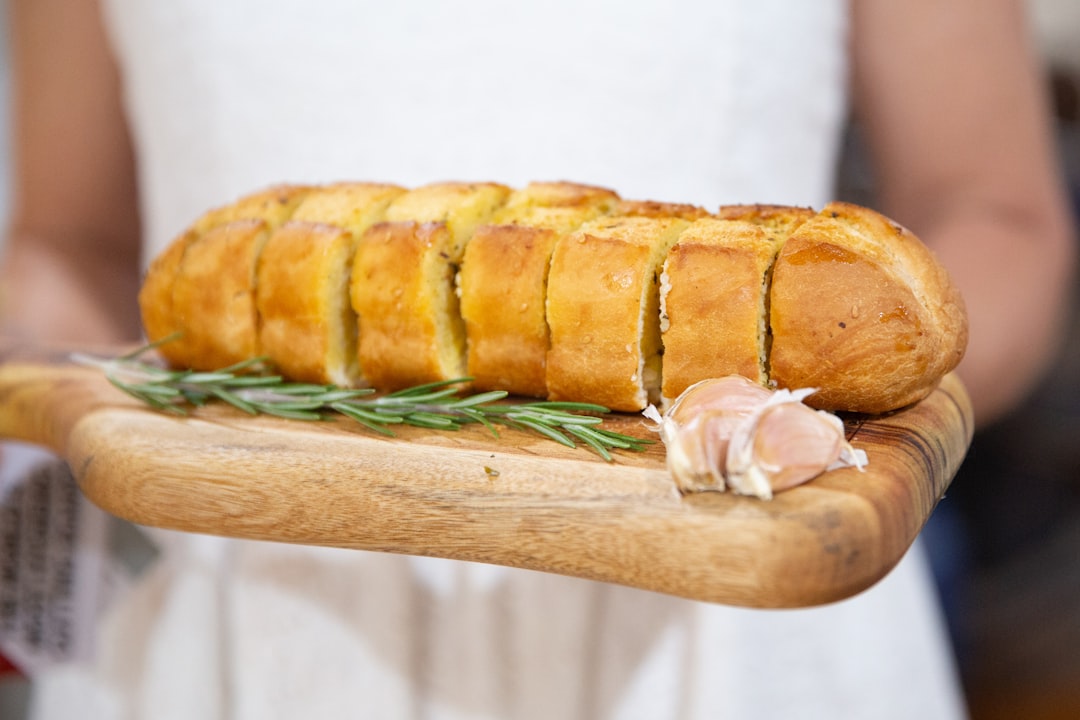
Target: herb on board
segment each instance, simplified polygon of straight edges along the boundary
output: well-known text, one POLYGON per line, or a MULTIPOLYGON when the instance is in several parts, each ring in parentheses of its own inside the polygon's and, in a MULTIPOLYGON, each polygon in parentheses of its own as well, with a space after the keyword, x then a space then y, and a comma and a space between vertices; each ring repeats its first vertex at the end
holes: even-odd
POLYGON ((502 390, 463 395, 457 386, 471 379, 462 378, 421 385, 382 395, 371 389, 353 389, 327 385, 289 382, 272 371, 265 358, 254 358, 214 371, 170 370, 138 359, 158 345, 150 344, 118 358, 102 358, 81 354, 73 355, 73 361, 102 369, 108 380, 122 391, 159 410, 180 414, 218 399, 252 415, 265 414, 295 420, 324 420, 338 413, 375 432, 392 437, 391 426, 403 424, 441 430, 456 430, 465 424, 482 423, 497 439, 499 426, 535 433, 572 448, 580 441, 610 462, 612 449, 640 451, 653 441, 614 432, 600 427, 608 408, 590 403, 550 402, 502 403, 508 394, 502 390))

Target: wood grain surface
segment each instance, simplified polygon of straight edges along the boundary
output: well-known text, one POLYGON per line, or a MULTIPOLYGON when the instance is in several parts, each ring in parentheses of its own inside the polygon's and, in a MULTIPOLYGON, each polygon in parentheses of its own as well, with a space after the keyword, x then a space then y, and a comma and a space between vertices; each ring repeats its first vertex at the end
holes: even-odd
MULTIPOLYGON (((866 589, 887 574, 909 548, 958 469, 972 437, 971 405, 961 382, 950 374, 925 402, 888 416, 844 418, 852 444, 868 452, 867 470, 838 469, 767 501, 721 493, 680 496, 665 468, 663 445, 658 443, 643 453, 618 452, 610 464, 585 448, 573 450, 522 432, 502 431, 498 440, 480 425, 455 432, 403 428, 392 438, 379 437, 344 419, 318 423, 251 417, 224 405, 210 405, 183 419, 151 410, 112 387, 98 370, 70 365, 64 352, 30 353, 0 344, 0 436, 47 446, 67 460, 83 492, 104 510, 139 524, 207 534, 480 561, 606 581, 711 602, 754 607, 800 607, 837 601, 866 589)), ((647 421, 635 415, 615 415, 604 425, 636 436, 655 437, 647 421)))

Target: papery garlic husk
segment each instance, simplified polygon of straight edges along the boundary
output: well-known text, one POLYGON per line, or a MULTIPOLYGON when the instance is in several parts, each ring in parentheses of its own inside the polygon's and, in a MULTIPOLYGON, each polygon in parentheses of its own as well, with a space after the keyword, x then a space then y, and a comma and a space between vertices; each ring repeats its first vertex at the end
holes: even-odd
POLYGON ((656 422, 667 452, 667 465, 680 490, 690 492, 713 490, 722 491, 727 487, 724 474, 729 441, 738 425, 771 397, 771 391, 741 376, 733 375, 727 377, 701 381, 687 388, 662 415, 651 405, 644 414, 656 422))
POLYGON ((769 499, 777 492, 801 484, 832 468, 854 466, 861 469, 867 462, 865 452, 855 449, 847 442, 842 421, 833 414, 808 407, 801 401, 815 391, 811 389, 770 391, 740 376, 701 381, 688 389, 662 417, 653 407, 645 414, 659 423, 659 429, 667 450, 667 465, 680 490, 687 492, 729 489, 734 492, 769 499))
POLYGON ((863 467, 866 463, 865 452, 855 449, 847 442, 842 421, 831 413, 811 408, 801 402, 810 392, 780 390, 737 428, 729 443, 725 472, 731 491, 768 499, 776 492, 802 484, 830 469, 849 466, 863 467))

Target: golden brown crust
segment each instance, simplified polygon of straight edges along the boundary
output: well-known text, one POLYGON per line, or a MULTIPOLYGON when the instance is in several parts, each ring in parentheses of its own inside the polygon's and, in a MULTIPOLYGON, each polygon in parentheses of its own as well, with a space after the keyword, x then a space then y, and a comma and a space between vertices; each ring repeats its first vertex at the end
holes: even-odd
POLYGON ((170 243, 162 253, 152 260, 140 289, 138 300, 145 334, 149 342, 159 342, 171 336, 178 336, 172 341, 163 343, 158 351, 168 363, 179 366, 187 356, 179 342, 181 329, 173 310, 173 296, 174 284, 187 248, 199 235, 193 230, 188 230, 170 243))
POLYGON ((750 222, 707 218, 695 222, 686 229, 668 255, 661 281, 662 325, 664 350, 662 395, 665 404, 671 402, 690 386, 701 380, 738 374, 763 384, 767 382, 765 363, 766 345, 765 310, 768 274, 781 242, 780 238, 772 237, 761 227, 750 222))
POLYGON ((596 214, 607 214, 616 207, 621 198, 612 190, 596 186, 578 184, 569 182, 532 182, 522 189, 511 193, 506 203, 492 218, 492 224, 527 224, 525 220, 530 216, 529 210, 534 208, 547 209, 561 208, 579 210, 596 210, 596 214))
POLYGON ((478 226, 489 221, 491 217, 507 200, 511 191, 509 187, 495 183, 444 182, 427 185, 410 191, 396 198, 387 209, 385 218, 388 222, 444 223, 450 231, 450 241, 446 249, 452 262, 459 262, 466 245, 478 226))
POLYGON ((373 226, 361 239, 355 257, 351 288, 352 303, 359 316, 359 357, 363 375, 375 387, 389 390, 464 376, 464 331, 453 287, 453 267, 447 260, 452 240, 447 226, 442 223, 386 222, 373 226))
MULTIPOLYGON (((262 220, 269 233, 288 219, 311 188, 305 185, 277 185, 244 196, 232 203, 207 211, 179 236, 150 264, 139 295, 139 303, 145 332, 149 341, 156 342, 176 334, 178 338, 165 344, 158 351, 173 366, 188 366, 198 362, 202 351, 189 346, 189 341, 184 337, 182 324, 175 314, 173 300, 173 286, 188 247, 209 231, 239 220, 262 220)), ((199 342, 211 342, 208 337, 199 342)))
POLYGON ((477 390, 502 389, 517 395, 546 396, 546 357, 549 343, 545 307, 548 269, 551 255, 560 234, 550 229, 513 225, 482 226, 469 243, 460 275, 461 311, 467 330, 467 372, 477 390))
POLYGON ((832 409, 876 413, 892 410, 920 400, 933 390, 941 376, 958 365, 966 344, 966 317, 960 295, 928 249, 913 234, 872 210, 833 202, 814 218, 801 226, 784 246, 774 267, 770 319, 773 336, 770 358, 771 379, 780 387, 819 387, 808 403, 832 409))
POLYGON ((349 278, 357 237, 342 228, 331 225, 293 220, 284 224, 270 237, 260 256, 257 273, 256 304, 260 320, 260 348, 282 374, 297 381, 354 387, 361 382, 356 353, 357 320, 349 299, 349 278))
POLYGON ((707 217, 711 214, 704 209, 696 205, 644 200, 622 200, 615 208, 611 214, 618 216, 657 218, 678 218, 683 220, 692 221, 707 217))
POLYGON ((293 220, 332 225, 342 228, 359 237, 370 227, 376 223, 382 221, 391 202, 406 192, 405 188, 388 184, 353 182, 338 182, 307 191, 289 218, 293 220))
POLYGON ((594 220, 560 241, 553 254, 548 287, 547 312, 552 341, 547 364, 547 389, 551 400, 594 401, 616 410, 634 411, 643 409, 650 400, 658 401, 659 381, 659 359, 660 345, 658 276, 663 258, 687 222, 676 218, 623 217, 594 220))
POLYGON ((343 182, 310 189, 304 193, 288 221, 273 234, 263 251, 263 259, 259 266, 257 299, 261 326, 261 349, 285 375, 301 381, 351 386, 363 384, 357 356, 358 319, 350 301, 350 280, 356 244, 364 232, 383 217, 390 203, 405 192, 404 188, 387 184, 343 182))
POLYGON ((776 233, 786 238, 799 226, 817 214, 812 208, 769 204, 722 205, 717 211, 716 216, 723 219, 749 222, 764 228, 769 232, 776 233))
POLYGON ((205 213, 195 222, 193 229, 199 234, 224 224, 239 220, 259 219, 265 221, 270 232, 289 218, 311 187, 306 185, 280 184, 246 195, 231 203, 211 210, 205 213))
POLYGON ((878 413, 920 400, 962 357, 968 331, 962 301, 939 263, 913 235, 871 210, 835 202, 816 215, 810 209, 763 205, 722 206, 714 216, 695 206, 619 199, 611 190, 568 183, 534 183, 516 192, 496 183, 439 183, 412 190, 369 183, 340 183, 317 188, 296 185, 271 188, 205 214, 151 263, 139 299, 148 338, 156 341, 178 330, 185 336, 160 351, 172 364, 212 370, 269 350, 291 378, 351 384, 349 304, 360 310, 360 356, 371 384, 386 390, 474 374, 479 386, 597 403, 628 412, 660 400, 660 292, 656 281, 665 260, 664 309, 667 315, 662 396, 669 400, 698 378, 735 372, 782 386, 821 388, 809 401, 822 408, 878 413), (777 245, 784 245, 771 269, 768 262, 777 245))
POLYGON ((221 368, 259 355, 257 316, 254 297, 256 261, 268 236, 267 223, 261 220, 239 220, 212 228, 186 247, 173 285, 172 302, 174 318, 184 336, 170 347, 171 357, 180 365, 201 368, 221 368))
POLYGON ((455 287, 455 274, 467 244, 477 228, 484 223, 506 202, 511 189, 496 183, 435 183, 398 195, 387 208, 384 221, 367 232, 357 248, 351 287, 352 302, 360 318, 359 356, 363 374, 374 386, 387 389, 457 378, 465 376, 465 331, 455 287))
POLYGON ((603 188, 559 182, 532 183, 511 194, 505 206, 496 213, 491 224, 479 227, 467 246, 459 276, 462 316, 466 324, 467 346, 467 372, 477 390, 499 389, 521 395, 546 396, 546 366, 549 338, 546 316, 547 279, 551 256, 558 239, 587 221, 610 212, 619 198, 614 192, 603 188))

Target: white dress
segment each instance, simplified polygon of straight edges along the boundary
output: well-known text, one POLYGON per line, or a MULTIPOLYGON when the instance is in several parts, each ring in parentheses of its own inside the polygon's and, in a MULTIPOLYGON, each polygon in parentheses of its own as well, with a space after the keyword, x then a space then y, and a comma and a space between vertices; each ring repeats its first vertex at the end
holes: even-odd
MULTIPOLYGON (((772 202, 819 206, 829 198, 846 100, 846 4, 842 1, 726 0, 671 2, 548 0, 542 3, 234 0, 108 0, 104 16, 121 68, 138 153, 148 257, 205 209, 281 181, 379 180, 411 185, 446 179, 496 180, 516 186, 535 179, 565 179, 613 187, 625 197, 699 203, 772 202)), ((504 718, 950 718, 964 715, 945 635, 922 556, 916 550, 881 584, 851 601, 807 611, 756 611, 696 603, 645 592, 538 573, 454 562, 159 533, 165 554, 131 591, 115 601, 101 627, 99 656, 92 665, 57 668, 38 679, 36 718, 504 718)))

